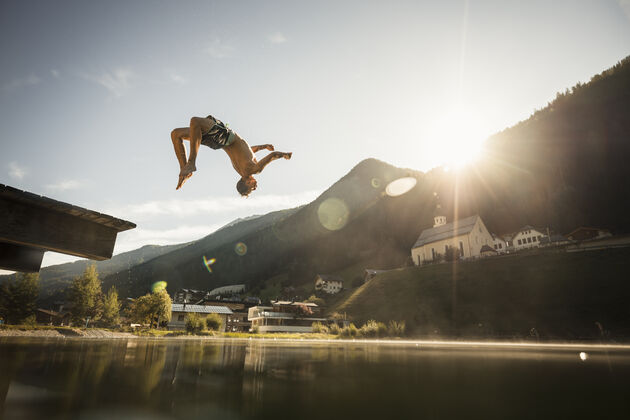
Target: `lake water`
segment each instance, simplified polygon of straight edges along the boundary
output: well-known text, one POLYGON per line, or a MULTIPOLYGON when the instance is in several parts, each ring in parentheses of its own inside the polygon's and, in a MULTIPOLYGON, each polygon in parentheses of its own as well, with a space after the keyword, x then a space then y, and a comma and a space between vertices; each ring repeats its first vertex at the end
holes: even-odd
POLYGON ((256 418, 281 419, 420 419, 495 418, 499 419, 544 418, 630 418, 630 348, 550 347, 509 348, 431 343, 287 342, 268 340, 187 340, 130 339, 101 341, 84 339, 0 338, 0 407, 4 419, 63 418, 100 419, 233 419, 256 418))

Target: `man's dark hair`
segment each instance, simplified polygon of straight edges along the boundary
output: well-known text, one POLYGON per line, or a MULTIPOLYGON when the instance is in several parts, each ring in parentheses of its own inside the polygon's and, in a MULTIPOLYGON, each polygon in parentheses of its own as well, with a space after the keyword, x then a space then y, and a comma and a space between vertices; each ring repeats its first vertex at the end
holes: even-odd
POLYGON ((237 182, 236 187, 237 191, 241 194, 241 196, 247 197, 256 187, 256 186, 255 182, 252 186, 248 186, 245 180, 245 179, 242 178, 237 182))

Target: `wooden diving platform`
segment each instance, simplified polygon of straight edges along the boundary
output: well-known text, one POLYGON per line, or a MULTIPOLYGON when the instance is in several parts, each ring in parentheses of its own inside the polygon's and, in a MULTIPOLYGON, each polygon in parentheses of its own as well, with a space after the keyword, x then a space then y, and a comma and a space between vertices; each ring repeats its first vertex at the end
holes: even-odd
POLYGON ((112 257, 117 233, 137 227, 134 223, 69 204, 0 184, 0 268, 14 271, 31 272, 39 271, 45 250, 96 260, 104 260, 112 257))

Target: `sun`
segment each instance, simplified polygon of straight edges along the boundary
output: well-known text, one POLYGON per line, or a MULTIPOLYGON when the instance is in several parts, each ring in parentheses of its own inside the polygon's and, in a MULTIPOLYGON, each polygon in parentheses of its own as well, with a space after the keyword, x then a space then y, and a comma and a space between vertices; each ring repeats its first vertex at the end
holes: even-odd
POLYGON ((480 157, 484 140, 489 136, 490 132, 487 128, 484 119, 475 114, 474 111, 457 108, 442 115, 436 122, 434 127, 429 136, 429 139, 433 146, 434 158, 437 163, 453 169, 460 169, 474 162, 480 157))

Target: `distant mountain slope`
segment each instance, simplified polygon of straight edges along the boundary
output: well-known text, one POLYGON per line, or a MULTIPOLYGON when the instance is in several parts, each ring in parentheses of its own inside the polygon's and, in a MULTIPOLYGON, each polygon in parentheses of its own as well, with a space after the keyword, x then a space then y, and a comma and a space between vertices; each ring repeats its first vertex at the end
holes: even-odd
POLYGON ((386 185, 393 180, 409 176, 421 179, 422 173, 395 167, 375 159, 368 159, 360 163, 313 202, 300 208, 287 211, 272 213, 255 220, 240 223, 233 229, 225 228, 220 238, 216 234, 124 272, 111 275, 104 280, 105 285, 116 284, 122 292, 133 296, 145 293, 153 282, 166 280, 170 291, 183 287, 208 289, 229 284, 246 284, 252 288, 260 288, 273 276, 284 275, 289 285, 310 284, 316 273, 340 271, 359 261, 370 260, 373 266, 393 267, 404 263, 409 252, 409 244, 413 242, 421 225, 417 216, 425 207, 431 211, 431 205, 425 206, 433 192, 418 185, 402 197, 390 197, 385 194, 386 185), (203 257, 216 259, 209 272, 203 264, 203 257), (241 242, 248 248, 246 253, 234 249, 241 242))
MULTIPOLYGON (((87 266, 91 264, 95 264, 101 277, 120 271, 160 256, 179 248, 186 244, 178 244, 166 246, 147 245, 135 250, 115 255, 111 259, 103 261, 80 260, 74 262, 45 267, 40 270, 40 300, 47 301, 62 297, 73 278, 82 274, 87 266)), ((11 276, 0 276, 0 282, 9 277, 11 276)))

